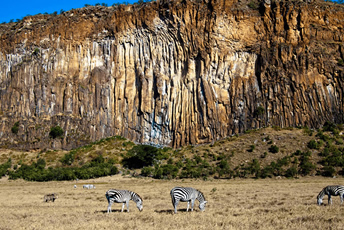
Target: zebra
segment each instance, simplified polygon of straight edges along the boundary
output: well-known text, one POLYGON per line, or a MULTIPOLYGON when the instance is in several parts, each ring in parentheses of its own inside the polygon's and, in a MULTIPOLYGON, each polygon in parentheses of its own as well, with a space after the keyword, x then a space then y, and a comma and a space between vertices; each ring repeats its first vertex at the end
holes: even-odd
POLYGON ((331 195, 332 196, 340 196, 341 204, 343 203, 344 195, 344 186, 340 185, 329 185, 331 186, 326 186, 326 187, 322 189, 322 191, 318 194, 317 199, 317 204, 320 205, 322 204, 322 200, 325 195, 328 195, 328 204, 331 205, 332 203, 331 195))
POLYGON ((54 193, 50 194, 48 194, 44 195, 44 201, 46 202, 50 201, 54 202, 56 198, 57 199, 58 198, 58 194, 54 193))
POLYGON ((114 202, 118 203, 122 203, 122 208, 121 212, 123 212, 124 207, 125 203, 127 207, 127 212, 129 212, 129 201, 132 200, 136 203, 138 209, 141 211, 143 210, 143 201, 141 197, 136 193, 128 190, 121 190, 111 189, 107 191, 105 195, 107 199, 109 204, 107 210, 108 213, 111 212, 111 207, 114 202))
POLYGON ((199 207, 201 211, 204 211, 207 202, 202 192, 201 192, 196 189, 189 187, 176 187, 171 190, 170 195, 171 195, 172 203, 174 207, 174 213, 177 213, 177 206, 179 202, 180 201, 184 202, 188 202, 187 205, 187 213, 188 211, 190 202, 191 200, 191 211, 193 211, 194 205, 196 198, 199 202, 199 207))

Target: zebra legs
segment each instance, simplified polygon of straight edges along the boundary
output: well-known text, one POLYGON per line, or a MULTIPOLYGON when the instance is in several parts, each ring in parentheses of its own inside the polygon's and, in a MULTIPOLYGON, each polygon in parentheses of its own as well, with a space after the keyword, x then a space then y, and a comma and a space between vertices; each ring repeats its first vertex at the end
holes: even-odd
POLYGON ((194 207, 195 200, 193 198, 191 201, 191 211, 193 211, 194 207))
POLYGON ((125 204, 126 204, 127 208, 127 212, 129 212, 129 201, 125 201, 127 202, 122 203, 122 208, 121 212, 123 212, 125 204))
POLYGON ((180 200, 176 200, 174 204, 174 213, 177 213, 177 208, 179 201, 180 200))
POLYGON ((328 204, 331 205, 332 205, 332 199, 330 193, 328 196, 328 204))
POLYGON ((109 213, 110 212, 111 214, 111 209, 112 203, 110 201, 107 209, 107 213, 109 213))
POLYGON ((187 213, 189 209, 189 205, 190 201, 188 201, 187 204, 187 211, 186 209, 187 213))

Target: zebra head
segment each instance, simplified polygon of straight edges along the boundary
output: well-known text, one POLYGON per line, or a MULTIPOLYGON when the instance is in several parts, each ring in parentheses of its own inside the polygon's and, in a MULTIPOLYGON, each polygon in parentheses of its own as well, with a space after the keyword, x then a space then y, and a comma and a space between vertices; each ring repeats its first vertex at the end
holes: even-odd
POLYGON ((143 200, 140 196, 139 194, 132 192, 133 199, 136 203, 137 207, 139 210, 140 211, 144 210, 143 209, 143 200))
POLYGON ((202 201, 204 202, 200 202, 199 207, 200 210, 203 211, 205 210, 205 208, 207 201, 202 201))
POLYGON ((140 210, 138 211, 142 211, 143 209, 143 204, 141 199, 139 199, 136 204, 138 209, 140 210))
POLYGON ((318 194, 317 199, 317 203, 318 205, 322 205, 322 201, 324 196, 325 196, 325 191, 324 190, 326 189, 324 189, 318 194))

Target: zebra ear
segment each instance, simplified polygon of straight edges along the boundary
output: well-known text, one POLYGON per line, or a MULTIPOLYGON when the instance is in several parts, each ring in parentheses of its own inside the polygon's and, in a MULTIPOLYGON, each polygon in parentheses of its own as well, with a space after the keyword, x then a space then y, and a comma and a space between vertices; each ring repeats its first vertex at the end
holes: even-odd
POLYGON ((208 201, 204 201, 205 205, 207 202, 208 201))

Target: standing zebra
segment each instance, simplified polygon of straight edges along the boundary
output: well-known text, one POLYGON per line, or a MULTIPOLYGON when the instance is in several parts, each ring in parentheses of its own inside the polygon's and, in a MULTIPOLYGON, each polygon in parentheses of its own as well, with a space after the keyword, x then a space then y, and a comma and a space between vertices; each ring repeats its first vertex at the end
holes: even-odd
POLYGON ((131 191, 125 190, 121 190, 111 189, 107 191, 105 195, 109 203, 107 211, 108 213, 111 212, 111 207, 113 203, 114 202, 118 203, 122 203, 122 208, 121 212, 123 212, 124 206, 126 202, 127 209, 127 212, 129 212, 129 201, 132 200, 136 203, 138 209, 141 211, 143 210, 143 201, 141 197, 136 193, 131 191))
POLYGON ((341 204, 343 203, 344 195, 344 186, 340 185, 332 185, 324 188, 323 189, 318 195, 317 197, 317 201, 318 205, 320 205, 322 204, 322 200, 325 195, 328 195, 328 203, 329 205, 333 203, 332 202, 331 195, 336 196, 340 195, 341 204))
POLYGON ((193 188, 189 187, 176 187, 171 190, 170 195, 171 195, 172 203, 174 207, 174 212, 177 213, 177 206, 180 201, 184 202, 188 202, 187 205, 187 210, 188 212, 190 200, 191 202, 191 211, 193 211, 194 205, 196 198, 199 202, 199 207, 201 211, 204 211, 206 203, 207 203, 203 194, 199 191, 193 188))

